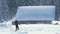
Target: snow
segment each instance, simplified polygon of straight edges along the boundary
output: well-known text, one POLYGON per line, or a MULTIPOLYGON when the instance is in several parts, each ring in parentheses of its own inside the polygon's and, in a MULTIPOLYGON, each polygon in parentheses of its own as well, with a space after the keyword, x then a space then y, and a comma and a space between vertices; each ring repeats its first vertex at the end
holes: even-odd
POLYGON ((17 13, 16 16, 16 20, 24 21, 27 20, 54 20, 55 18, 55 6, 21 6, 23 7, 18 7, 17 13))
MULTIPOLYGON (((48 24, 23 24, 19 25, 19 30, 17 31, 15 31, 15 25, 11 25, 11 23, 8 23, 10 24, 6 24, 5 26, 0 27, 0 34, 60 34, 60 25, 56 25, 48 24)), ((10 22, 10 21, 9 20, 9 22, 10 22)))
POLYGON ((20 31, 28 34, 49 34, 47 33, 52 34, 60 33, 60 26, 59 28, 60 25, 56 25, 46 24, 22 24, 18 26, 20 27, 20 31))
POLYGON ((54 24, 58 23, 60 26, 60 21, 53 21, 50 23, 54 24))

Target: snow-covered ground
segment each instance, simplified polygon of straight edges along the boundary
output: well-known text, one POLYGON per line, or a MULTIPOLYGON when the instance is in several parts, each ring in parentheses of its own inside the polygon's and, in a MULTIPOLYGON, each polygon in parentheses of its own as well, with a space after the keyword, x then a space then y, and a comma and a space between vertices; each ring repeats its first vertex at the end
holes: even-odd
POLYGON ((20 25, 21 31, 22 33, 23 31, 26 32, 28 34, 60 34, 59 31, 60 33, 60 26, 59 28, 60 25, 56 25, 46 24, 31 24, 29 25, 20 25))
POLYGON ((10 24, 10 26, 8 23, 8 25, 1 27, 0 28, 0 34, 60 34, 60 25, 56 25, 48 24, 23 24, 19 25, 19 30, 17 31, 15 31, 15 26, 10 24))

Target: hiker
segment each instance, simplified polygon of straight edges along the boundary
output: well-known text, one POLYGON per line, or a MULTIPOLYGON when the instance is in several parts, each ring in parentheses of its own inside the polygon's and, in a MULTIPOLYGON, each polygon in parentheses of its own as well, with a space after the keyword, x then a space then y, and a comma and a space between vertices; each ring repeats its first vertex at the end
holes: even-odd
POLYGON ((16 31, 19 30, 18 21, 17 20, 15 21, 16 31))

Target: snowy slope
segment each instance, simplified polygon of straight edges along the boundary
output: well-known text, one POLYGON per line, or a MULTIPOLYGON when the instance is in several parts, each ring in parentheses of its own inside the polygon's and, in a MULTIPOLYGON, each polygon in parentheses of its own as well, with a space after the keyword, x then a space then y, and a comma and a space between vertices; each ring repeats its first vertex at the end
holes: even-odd
POLYGON ((54 34, 59 33, 60 34, 59 31, 60 33, 60 26, 59 28, 60 25, 56 25, 44 24, 32 24, 28 25, 20 25, 20 27, 22 31, 26 31, 27 34, 54 34))
POLYGON ((10 24, 12 23, 7 23, 6 26, 4 26, 0 27, 0 34, 60 34, 60 25, 56 25, 48 24, 23 24, 19 25, 19 30, 17 31, 15 31, 15 26, 13 25, 10 24))

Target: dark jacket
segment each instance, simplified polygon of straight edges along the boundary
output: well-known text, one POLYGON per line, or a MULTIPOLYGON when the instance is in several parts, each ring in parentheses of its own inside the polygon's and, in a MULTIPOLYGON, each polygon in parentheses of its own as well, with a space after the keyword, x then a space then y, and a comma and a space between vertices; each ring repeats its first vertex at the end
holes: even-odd
POLYGON ((18 21, 15 21, 15 25, 19 26, 18 25, 18 21))

